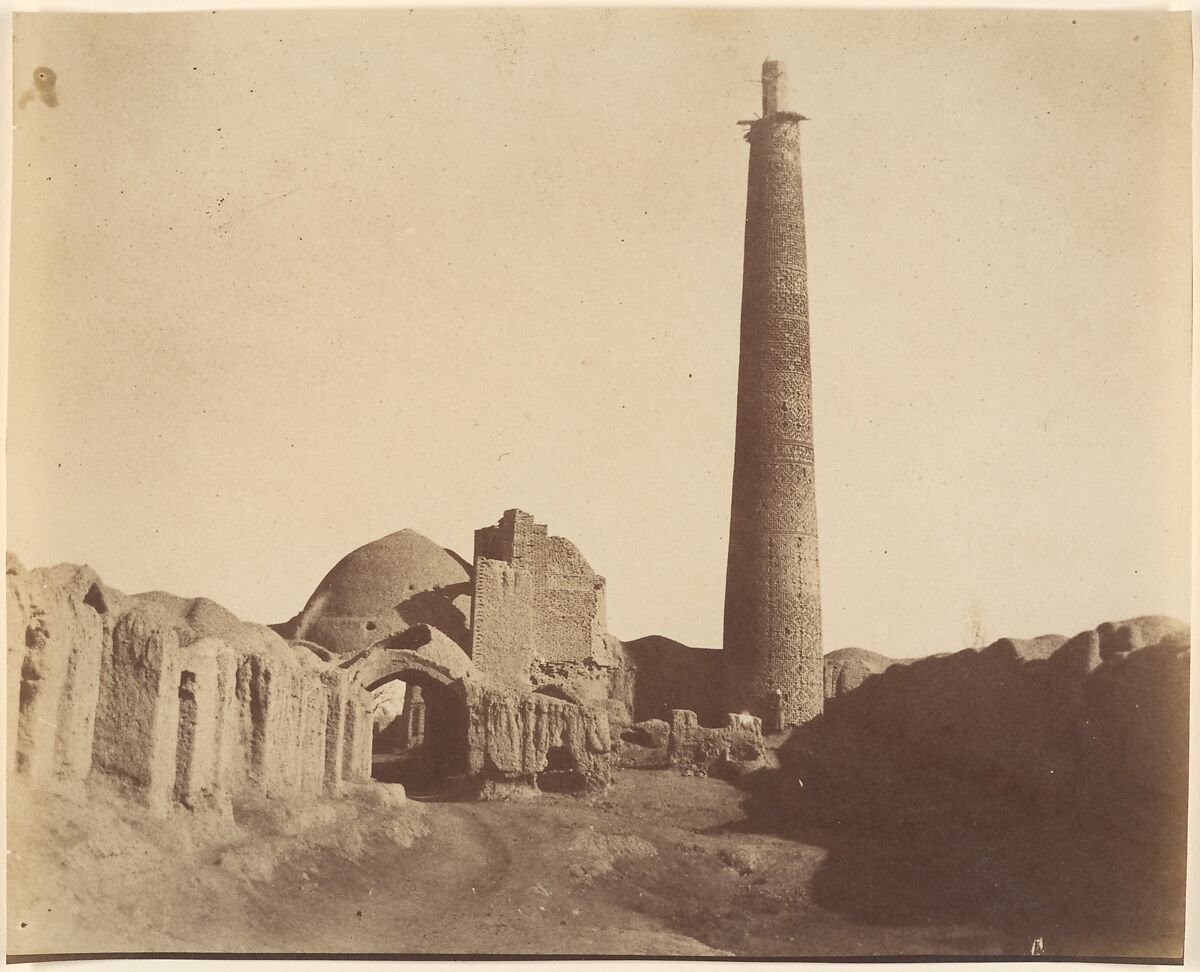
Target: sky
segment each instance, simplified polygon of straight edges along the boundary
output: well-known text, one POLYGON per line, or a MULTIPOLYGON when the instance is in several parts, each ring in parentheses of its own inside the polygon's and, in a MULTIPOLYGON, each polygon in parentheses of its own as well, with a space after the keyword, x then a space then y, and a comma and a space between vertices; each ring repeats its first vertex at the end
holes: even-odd
POLYGON ((438 10, 16 16, 6 544, 27 566, 87 562, 113 587, 211 597, 248 620, 288 619, 341 555, 407 526, 470 558, 474 530, 518 506, 575 542, 608 582, 609 629, 625 640, 656 632, 695 645, 720 645, 733 446, 747 148, 736 123, 759 111, 759 65, 768 56, 788 62, 792 106, 802 113, 821 577, 826 650, 855 645, 898 657, 961 649, 978 614, 987 638, 1073 632, 1143 613, 1189 617, 1191 27, 1186 13, 438 10), (54 69, 54 106, 37 96, 36 68, 54 69))

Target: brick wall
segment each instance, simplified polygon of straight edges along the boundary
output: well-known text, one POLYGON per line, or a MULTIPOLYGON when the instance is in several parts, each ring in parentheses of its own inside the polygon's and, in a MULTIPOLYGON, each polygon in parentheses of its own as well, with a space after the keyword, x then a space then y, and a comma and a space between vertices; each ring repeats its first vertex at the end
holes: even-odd
POLYGON ((574 545, 561 537, 549 537, 546 525, 535 523, 532 516, 519 510, 506 511, 497 525, 475 531, 475 574, 472 611, 472 656, 479 669, 519 687, 529 688, 531 668, 540 663, 585 663, 605 656, 606 605, 604 579, 595 573, 574 545))

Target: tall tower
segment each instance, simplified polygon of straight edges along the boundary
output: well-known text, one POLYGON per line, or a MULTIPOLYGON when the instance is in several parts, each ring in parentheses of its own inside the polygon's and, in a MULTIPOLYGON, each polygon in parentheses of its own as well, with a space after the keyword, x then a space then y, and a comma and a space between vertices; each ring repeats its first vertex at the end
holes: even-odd
POLYGON ((762 69, 763 117, 747 123, 750 152, 746 215, 736 436, 724 621, 728 709, 760 715, 768 731, 804 723, 823 711, 823 664, 814 468, 809 324, 799 126, 804 117, 787 109, 786 69, 779 61, 767 60, 762 69))

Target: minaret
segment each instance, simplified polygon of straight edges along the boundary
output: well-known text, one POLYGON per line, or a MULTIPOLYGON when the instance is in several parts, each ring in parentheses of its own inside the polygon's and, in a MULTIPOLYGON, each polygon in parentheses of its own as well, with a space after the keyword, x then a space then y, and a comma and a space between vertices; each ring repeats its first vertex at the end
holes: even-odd
POLYGON ((781 62, 767 59, 762 68, 763 117, 747 123, 750 152, 746 215, 736 436, 724 623, 727 708, 761 716, 768 732, 806 722, 823 711, 823 664, 814 468, 809 322, 799 126, 804 117, 787 109, 786 70, 781 62))

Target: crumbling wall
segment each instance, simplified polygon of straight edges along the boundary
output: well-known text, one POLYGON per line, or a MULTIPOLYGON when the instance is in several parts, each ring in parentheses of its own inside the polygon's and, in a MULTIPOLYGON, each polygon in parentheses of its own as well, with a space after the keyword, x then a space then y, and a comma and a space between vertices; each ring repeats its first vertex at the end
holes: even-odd
POLYGON ((718 728, 708 728, 700 725, 696 713, 686 710, 674 710, 672 714, 669 750, 671 765, 685 768, 692 767, 708 772, 719 763, 751 762, 761 757, 764 751, 761 718, 742 714, 728 714, 725 726, 718 728))
POLYGON ((609 783, 613 748, 606 709, 598 704, 577 704, 539 694, 524 694, 508 691, 472 688, 469 695, 468 772, 478 779, 521 782, 556 789, 597 789, 609 783))
POLYGON ((922 659, 867 677, 857 688, 827 700, 825 729, 833 734, 869 733, 878 745, 907 760, 928 763, 1004 787, 1017 787, 1038 798, 1079 797, 1092 792, 1097 806, 1127 807, 1141 800, 1186 801, 1190 632, 1185 624, 1162 618, 1139 618, 1083 632, 1071 639, 1000 640, 984 649, 922 659), (1139 798, 1118 799, 1117 794, 1141 794, 1139 798))
POLYGON ((349 740, 346 722, 349 696, 352 692, 349 673, 339 669, 324 669, 320 675, 327 699, 324 739, 324 780, 327 788, 335 792, 339 790, 344 778, 344 755, 348 747, 367 745, 364 739, 349 740))
POLYGON ((27 571, 12 557, 7 564, 8 773, 18 772, 33 780, 81 781, 90 769, 101 658, 107 630, 108 605, 97 576, 87 568, 69 566, 27 571))
POLYGON ((68 566, 29 572, 10 561, 8 574, 9 772, 30 780, 82 780, 92 769, 118 779, 149 806, 162 810, 172 806, 228 808, 229 795, 241 787, 319 793, 343 781, 369 779, 371 740, 367 693, 345 673, 303 647, 292 648, 265 627, 243 623, 211 601, 178 598, 158 592, 129 598, 103 586, 90 570, 68 566))
POLYGON ((677 767, 685 772, 705 775, 721 771, 733 765, 753 762, 764 756, 764 746, 761 718, 742 714, 727 714, 724 726, 713 728, 702 726, 696 713, 688 710, 675 710, 670 713, 670 721, 652 719, 636 723, 620 731, 617 751, 620 765, 631 768, 654 768, 677 767))
MULTIPOLYGON (((235 666, 234 652, 222 641, 215 638, 204 638, 186 647, 179 662, 177 725, 172 799, 190 809, 211 803, 227 810, 228 795, 223 786, 230 761, 235 710, 231 683, 235 666)), ((154 798, 165 802, 165 793, 154 798)))
POLYGON ((618 732, 615 744, 619 765, 623 767, 648 769, 665 768, 670 765, 670 751, 671 723, 662 719, 649 719, 623 727, 618 732))
POLYGON ((611 671, 622 663, 606 636, 605 580, 592 570, 577 548, 564 538, 548 536, 547 527, 520 510, 507 510, 497 525, 476 530, 474 583, 472 606, 472 657, 480 670, 517 689, 557 687, 570 697, 593 699, 606 695, 611 671))
POLYGON ((93 758, 97 767, 138 788, 153 807, 164 807, 170 802, 175 780, 182 650, 176 628, 158 625, 144 612, 134 609, 120 618, 103 656, 95 730, 93 758))
POLYGON ((536 643, 535 615, 537 610, 535 575, 528 570, 499 561, 478 557, 475 562, 471 630, 471 658, 480 669, 495 678, 516 687, 530 687, 530 670, 536 643))
POLYGON ((315 656, 278 651, 252 652, 241 659, 238 681, 238 700, 247 778, 253 785, 268 792, 295 790, 318 793, 325 787, 336 789, 341 783, 369 780, 372 732, 369 699, 362 687, 352 683, 349 673, 315 661, 315 656))
POLYGON ((605 653, 604 638, 607 626, 605 580, 593 571, 577 548, 568 540, 556 536, 547 538, 545 554, 545 578, 540 593, 538 642, 534 652, 538 658, 551 661, 584 663, 605 653))
POLYGON ((892 659, 874 652, 854 647, 850 647, 826 653, 824 660, 824 693, 827 700, 854 690, 870 676, 882 673, 894 664, 909 664, 911 659, 892 659))

